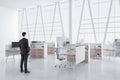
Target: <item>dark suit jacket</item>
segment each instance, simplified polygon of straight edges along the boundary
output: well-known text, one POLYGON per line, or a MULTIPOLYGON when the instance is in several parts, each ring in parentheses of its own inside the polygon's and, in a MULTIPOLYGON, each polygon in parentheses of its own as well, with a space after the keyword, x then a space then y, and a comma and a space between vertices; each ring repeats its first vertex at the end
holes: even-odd
POLYGON ((30 49, 28 43, 28 39, 24 38, 22 38, 19 42, 20 52, 21 54, 28 55, 30 49))

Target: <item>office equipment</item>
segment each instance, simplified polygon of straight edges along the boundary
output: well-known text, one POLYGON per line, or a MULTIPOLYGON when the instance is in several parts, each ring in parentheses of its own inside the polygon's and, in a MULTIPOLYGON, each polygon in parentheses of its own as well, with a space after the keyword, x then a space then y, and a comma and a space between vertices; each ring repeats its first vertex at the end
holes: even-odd
POLYGON ((12 48, 17 47, 19 47, 19 42, 12 42, 12 48))

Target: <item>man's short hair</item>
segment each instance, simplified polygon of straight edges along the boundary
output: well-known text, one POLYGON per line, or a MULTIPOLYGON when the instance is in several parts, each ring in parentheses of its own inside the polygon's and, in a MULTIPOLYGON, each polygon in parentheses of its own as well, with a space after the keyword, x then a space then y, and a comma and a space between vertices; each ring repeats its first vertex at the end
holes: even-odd
POLYGON ((26 34, 26 32, 23 32, 22 34, 23 38, 26 34))

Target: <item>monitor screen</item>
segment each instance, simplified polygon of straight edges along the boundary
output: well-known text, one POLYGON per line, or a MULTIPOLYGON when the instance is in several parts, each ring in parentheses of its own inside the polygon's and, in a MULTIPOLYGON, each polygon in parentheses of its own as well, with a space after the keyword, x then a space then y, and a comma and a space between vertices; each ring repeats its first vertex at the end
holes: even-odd
POLYGON ((68 41, 66 41, 66 44, 70 44, 70 42, 68 41))
POLYGON ((19 42, 12 42, 12 47, 19 47, 19 42))
POLYGON ((31 43, 37 43, 37 41, 31 41, 31 43))

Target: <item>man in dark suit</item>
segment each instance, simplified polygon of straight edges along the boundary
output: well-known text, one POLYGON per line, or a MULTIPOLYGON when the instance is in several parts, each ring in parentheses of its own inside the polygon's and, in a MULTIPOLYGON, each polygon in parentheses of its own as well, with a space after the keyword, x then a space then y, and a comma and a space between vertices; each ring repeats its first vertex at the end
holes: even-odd
POLYGON ((22 73, 23 71, 23 62, 24 64, 24 72, 26 73, 30 73, 30 71, 28 71, 27 66, 27 62, 30 48, 29 47, 28 43, 28 39, 25 38, 26 34, 26 32, 23 32, 22 34, 23 38, 19 41, 20 52, 21 56, 20 69, 22 73))

